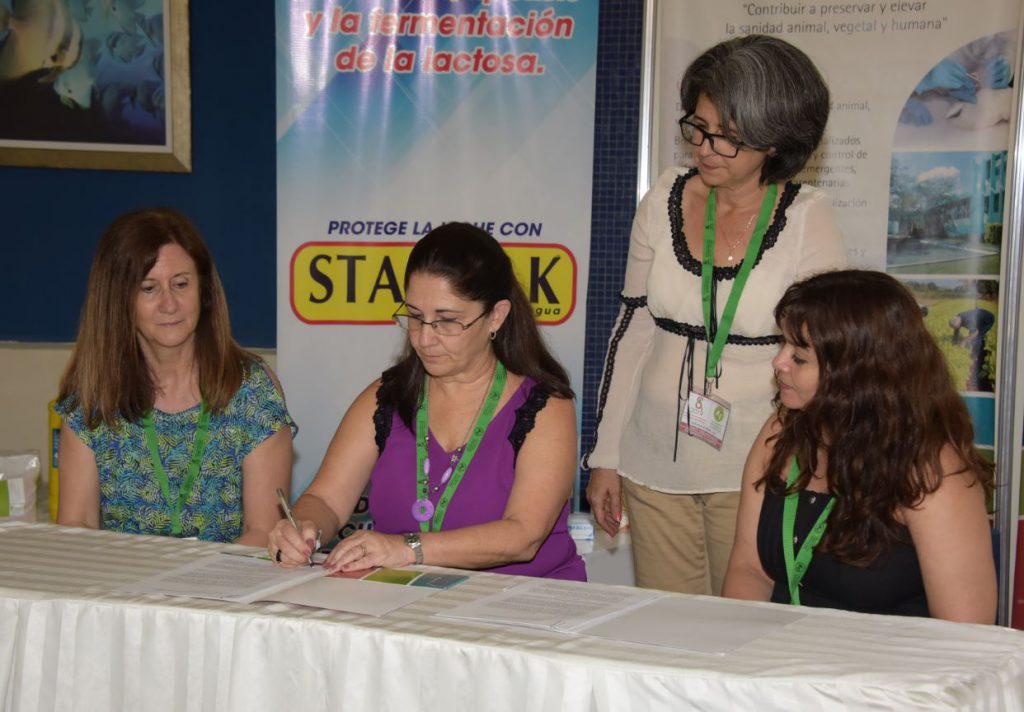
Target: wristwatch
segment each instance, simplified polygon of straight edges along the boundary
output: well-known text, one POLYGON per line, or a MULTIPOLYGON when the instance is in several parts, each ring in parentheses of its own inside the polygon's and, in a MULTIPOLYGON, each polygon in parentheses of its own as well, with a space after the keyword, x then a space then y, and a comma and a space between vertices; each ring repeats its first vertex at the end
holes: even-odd
POLYGON ((403 535, 406 545, 410 547, 413 550, 415 558, 414 564, 423 564, 423 559, 422 544, 420 534, 416 533, 405 533, 403 535))

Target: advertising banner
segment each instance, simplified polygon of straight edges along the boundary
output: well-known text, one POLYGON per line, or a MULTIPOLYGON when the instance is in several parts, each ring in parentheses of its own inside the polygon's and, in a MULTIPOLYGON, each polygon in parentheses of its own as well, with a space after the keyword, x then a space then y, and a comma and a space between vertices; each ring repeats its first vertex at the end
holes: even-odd
POLYGON ((524 0, 425 0, 413 2, 281 0, 277 1, 278 340, 279 368, 291 411, 300 427, 293 490, 298 494, 311 479, 342 416, 352 399, 387 368, 402 345, 403 333, 390 318, 401 303, 405 261, 413 244, 433 227, 449 221, 468 221, 490 232, 507 249, 545 335, 579 390, 582 372, 589 235, 597 25, 597 2, 528 2, 524 0))

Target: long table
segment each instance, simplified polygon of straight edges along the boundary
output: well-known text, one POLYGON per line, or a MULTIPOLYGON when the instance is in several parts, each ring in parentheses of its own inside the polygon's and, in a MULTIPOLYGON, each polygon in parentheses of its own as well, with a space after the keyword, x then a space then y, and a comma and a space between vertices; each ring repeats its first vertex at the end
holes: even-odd
MULTIPOLYGON (((249 711, 256 710, 491 711, 598 710, 612 712, 667 710, 1024 710, 1024 633, 996 627, 806 609, 807 615, 768 638, 757 639, 725 655, 707 655, 684 650, 441 618, 434 614, 507 588, 512 577, 475 572, 468 582, 378 618, 276 603, 246 605, 187 598, 119 595, 114 588, 221 550, 229 545, 67 528, 46 524, 0 523, 0 709, 14 711, 174 710, 249 711)), ((773 604, 747 603, 753 609, 773 604)))

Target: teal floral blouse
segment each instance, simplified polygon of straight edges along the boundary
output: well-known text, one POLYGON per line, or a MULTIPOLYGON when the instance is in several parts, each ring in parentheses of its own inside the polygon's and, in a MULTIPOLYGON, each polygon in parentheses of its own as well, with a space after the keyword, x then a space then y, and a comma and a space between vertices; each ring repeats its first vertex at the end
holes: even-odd
MULTIPOLYGON (((248 366, 242 385, 223 411, 211 413, 208 440, 199 472, 181 515, 181 536, 224 542, 236 540, 242 534, 242 460, 257 446, 285 426, 291 427, 293 438, 298 429, 288 413, 282 396, 261 364, 252 361, 248 366)), ((57 406, 66 425, 94 452, 100 480, 100 528, 132 533, 171 535, 173 505, 166 501, 155 474, 142 423, 118 419, 114 425, 100 424, 95 430, 86 428, 81 408, 70 409, 67 400, 57 406)), ((199 404, 185 411, 169 414, 155 409, 153 416, 160 456, 168 478, 171 501, 176 503, 191 457, 200 408, 199 404)))

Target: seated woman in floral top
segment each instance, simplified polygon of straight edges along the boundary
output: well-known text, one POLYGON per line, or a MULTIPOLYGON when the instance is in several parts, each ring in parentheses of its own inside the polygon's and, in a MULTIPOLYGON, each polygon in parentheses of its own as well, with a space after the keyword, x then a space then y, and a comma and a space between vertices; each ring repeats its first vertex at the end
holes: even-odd
POLYGON ((279 514, 275 490, 290 487, 294 426, 275 378, 259 358, 241 349, 232 338, 224 292, 209 252, 193 223, 172 208, 135 211, 116 219, 103 236, 93 263, 75 348, 61 384, 58 408, 64 421, 59 442, 60 488, 58 524, 263 545, 279 514))

